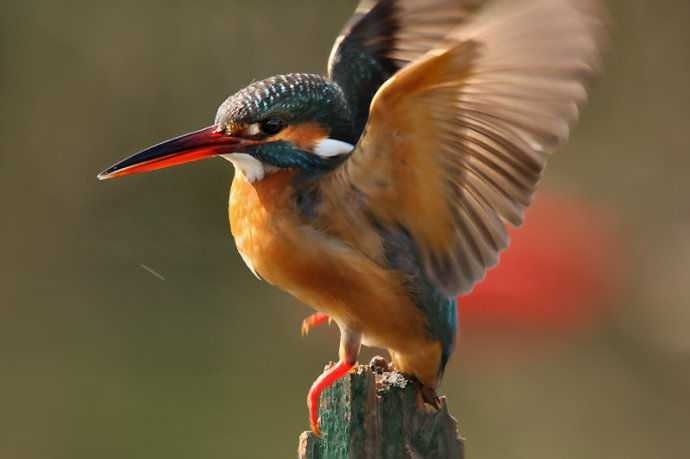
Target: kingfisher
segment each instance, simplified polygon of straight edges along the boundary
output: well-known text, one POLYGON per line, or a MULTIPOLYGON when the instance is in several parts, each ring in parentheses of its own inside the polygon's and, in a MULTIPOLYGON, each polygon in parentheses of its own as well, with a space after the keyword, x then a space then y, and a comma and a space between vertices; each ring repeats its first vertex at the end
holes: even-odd
POLYGON ((306 397, 312 431, 319 434, 319 397, 323 390, 355 367, 362 344, 387 349, 395 369, 418 380, 422 400, 438 407, 437 390, 455 344, 458 325, 456 297, 468 292, 498 260, 499 254, 508 244, 507 225, 519 226, 544 169, 546 158, 564 143, 587 95, 586 84, 599 68, 606 21, 599 0, 362 0, 336 40, 324 75, 299 73, 279 75, 251 84, 223 101, 211 126, 164 142, 122 160, 97 176, 103 180, 212 157, 226 158, 235 168, 229 199, 229 223, 240 256, 256 276, 285 291, 318 311, 303 322, 303 332, 328 319, 336 323, 340 332, 339 359, 316 379, 306 397))

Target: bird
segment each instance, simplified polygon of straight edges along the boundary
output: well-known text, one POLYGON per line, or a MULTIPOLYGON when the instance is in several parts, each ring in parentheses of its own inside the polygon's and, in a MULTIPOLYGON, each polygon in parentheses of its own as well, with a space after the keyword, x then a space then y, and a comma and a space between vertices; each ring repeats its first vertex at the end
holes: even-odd
POLYGON ((318 312, 303 321, 303 332, 327 320, 336 323, 340 333, 338 360, 317 378, 306 396, 311 429, 319 435, 319 398, 322 391, 356 367, 362 345, 388 349, 393 368, 419 381, 421 399, 438 408, 437 391, 457 339, 457 297, 470 291, 498 261, 500 252, 508 246, 507 227, 520 225, 544 170, 546 161, 567 139, 587 95, 588 84, 600 69, 606 32, 606 14, 599 0, 362 0, 334 43, 324 75, 304 73, 283 74, 254 82, 227 98, 218 109, 213 125, 150 147, 121 161, 97 175, 101 181, 211 157, 226 158, 235 168, 229 199, 229 223, 238 251, 251 273, 295 297, 318 312))

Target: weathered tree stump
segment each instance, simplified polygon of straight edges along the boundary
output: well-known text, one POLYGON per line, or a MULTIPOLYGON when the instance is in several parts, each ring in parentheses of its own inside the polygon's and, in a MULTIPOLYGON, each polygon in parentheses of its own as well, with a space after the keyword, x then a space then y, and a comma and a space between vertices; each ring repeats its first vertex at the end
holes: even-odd
POLYGON ((460 459, 464 457, 463 441, 458 432, 456 420, 449 414, 445 398, 441 398, 441 408, 437 409, 424 403, 418 393, 418 383, 408 379, 400 373, 376 370, 368 366, 361 366, 337 382, 322 394, 320 408, 322 437, 318 437, 311 431, 304 432, 299 439, 298 458, 303 459, 427 459, 460 459))

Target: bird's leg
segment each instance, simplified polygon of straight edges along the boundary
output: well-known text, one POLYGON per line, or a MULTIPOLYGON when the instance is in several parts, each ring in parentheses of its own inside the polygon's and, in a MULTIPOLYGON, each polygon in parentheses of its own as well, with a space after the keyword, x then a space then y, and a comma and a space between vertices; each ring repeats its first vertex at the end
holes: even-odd
POLYGON ((302 321, 301 332, 302 336, 306 336, 310 331, 314 327, 328 321, 329 325, 332 321, 329 315, 324 313, 318 312, 308 316, 302 321))
POLYGON ((346 329, 341 329, 339 355, 339 359, 338 363, 325 370, 313 383, 307 395, 307 403, 312 431, 320 437, 319 416, 319 405, 321 392, 330 386, 337 380, 347 374, 355 365, 360 351, 361 343, 361 333, 346 329))

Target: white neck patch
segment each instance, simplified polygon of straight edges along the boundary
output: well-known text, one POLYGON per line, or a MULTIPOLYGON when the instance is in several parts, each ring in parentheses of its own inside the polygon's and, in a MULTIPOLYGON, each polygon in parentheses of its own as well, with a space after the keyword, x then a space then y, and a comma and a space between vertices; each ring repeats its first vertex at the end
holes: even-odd
POLYGON ((350 153, 354 150, 354 146, 346 142, 329 138, 325 138, 317 143, 315 146, 314 151, 315 154, 321 157, 332 157, 336 156, 350 153))
MULTIPOLYGON (((221 155, 221 156, 232 163, 236 170, 244 175, 247 180, 252 183, 263 179, 267 172, 267 166, 251 155, 244 153, 233 153, 221 155)), ((354 146, 346 142, 328 138, 325 138, 317 143, 314 149, 314 153, 319 156, 325 158, 348 154, 354 150, 354 146)))
POLYGON ((253 183, 264 178, 265 174, 265 167, 261 162, 249 154, 241 153, 234 153, 230 154, 225 154, 221 156, 232 163, 238 173, 242 173, 249 182, 253 183))

